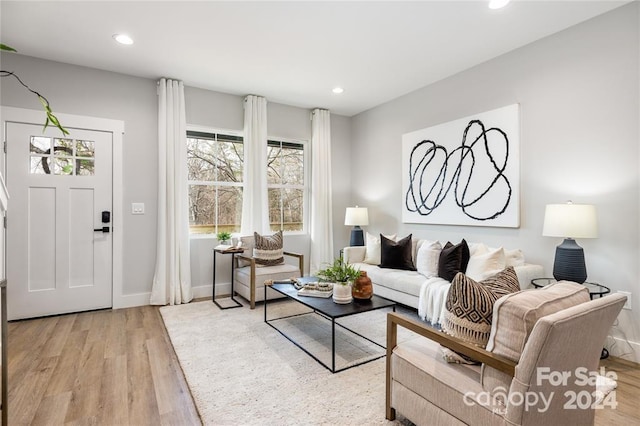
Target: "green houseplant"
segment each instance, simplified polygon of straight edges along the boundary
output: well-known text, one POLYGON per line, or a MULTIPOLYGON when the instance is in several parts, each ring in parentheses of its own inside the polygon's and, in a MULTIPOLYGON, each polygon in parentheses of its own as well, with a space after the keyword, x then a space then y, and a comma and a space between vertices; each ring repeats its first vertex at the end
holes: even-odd
MULTIPOLYGON (((61 124, 56 116, 54 115, 49 102, 45 97, 38 92, 32 89, 26 84, 13 72, 4 70, 0 70, 0 77, 13 77, 25 88, 30 92, 37 96, 46 114, 46 120, 44 126, 44 130, 51 124, 58 128, 66 137, 69 133, 61 124)), ((17 52, 17 50, 0 42, 0 51, 17 52)))
POLYGON ((333 282, 344 285, 356 279, 360 273, 359 269, 345 262, 341 256, 333 261, 335 262, 324 269, 318 271, 316 274, 322 281, 333 282))
POLYGON ((360 273, 359 269, 345 262, 342 257, 339 257, 331 264, 324 269, 317 271, 316 275, 320 280, 335 283, 333 287, 333 302, 341 304, 348 304, 353 300, 352 293, 352 282, 358 277, 360 273))
POLYGON ((223 244, 231 239, 231 234, 228 232, 218 232, 217 234, 217 238, 220 243, 223 244))

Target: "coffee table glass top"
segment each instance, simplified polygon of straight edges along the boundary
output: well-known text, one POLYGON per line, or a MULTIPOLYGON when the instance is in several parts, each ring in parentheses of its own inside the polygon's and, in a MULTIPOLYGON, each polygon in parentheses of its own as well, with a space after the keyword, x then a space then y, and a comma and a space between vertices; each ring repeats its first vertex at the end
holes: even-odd
POLYGON ((295 287, 289 283, 273 283, 271 288, 331 318, 338 318, 355 314, 388 307, 392 307, 397 304, 390 300, 374 295, 368 300, 364 300, 354 299, 350 304, 339 304, 334 302, 331 297, 324 298, 305 296, 299 296, 295 287))

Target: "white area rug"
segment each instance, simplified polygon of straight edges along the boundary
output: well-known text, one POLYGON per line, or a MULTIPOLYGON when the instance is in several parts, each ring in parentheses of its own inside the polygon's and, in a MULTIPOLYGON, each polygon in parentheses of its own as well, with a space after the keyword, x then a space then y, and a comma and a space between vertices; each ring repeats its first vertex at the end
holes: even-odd
MULTIPOLYGON (((181 305, 162 307, 160 311, 204 425, 294 425, 358 425, 410 423, 403 419, 389 423, 385 418, 385 357, 335 374, 330 372, 264 322, 264 310, 261 305, 253 311, 246 307, 222 311, 209 301, 181 305)), ((299 336, 311 336, 306 342, 313 353, 318 352, 323 360, 330 359, 330 334, 327 342, 325 325, 330 323, 302 317, 303 322, 283 321, 278 327, 288 327, 286 332, 297 332, 299 336)), ((386 329, 386 314, 389 310, 385 309, 344 318, 338 321, 384 345, 386 329)), ((336 329, 336 340, 338 347, 336 359, 337 366, 346 365, 361 356, 374 356, 384 350, 370 344, 362 344, 336 329)), ((270 318, 292 309, 300 311, 306 309, 297 303, 284 301, 268 305, 270 318)), ((413 336, 409 331, 400 330, 399 341, 413 336)))

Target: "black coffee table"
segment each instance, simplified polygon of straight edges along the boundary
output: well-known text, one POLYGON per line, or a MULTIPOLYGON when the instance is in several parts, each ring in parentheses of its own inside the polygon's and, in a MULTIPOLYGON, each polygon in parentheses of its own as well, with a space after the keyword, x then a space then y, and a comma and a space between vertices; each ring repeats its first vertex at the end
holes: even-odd
MULTIPOLYGON (((336 322, 337 319, 366 312, 386 308, 392 308, 395 313, 396 302, 374 295, 370 300, 360 301, 355 300, 348 304, 336 304, 331 297, 327 298, 299 296, 294 286, 290 283, 281 283, 275 282, 270 286, 265 285, 264 316, 264 321, 286 338, 330 371, 335 373, 376 360, 385 356, 385 353, 373 358, 337 369, 335 359, 336 352, 335 337, 335 329, 336 325, 384 349, 384 346, 336 322), (314 313, 319 315, 331 322, 332 343, 331 358, 331 367, 326 364, 273 324, 277 320, 311 314, 310 312, 275 318, 267 319, 267 311, 268 301, 266 293, 267 286, 291 299, 312 309, 314 313)), ((307 277, 299 279, 303 282, 315 282, 318 278, 307 277)))

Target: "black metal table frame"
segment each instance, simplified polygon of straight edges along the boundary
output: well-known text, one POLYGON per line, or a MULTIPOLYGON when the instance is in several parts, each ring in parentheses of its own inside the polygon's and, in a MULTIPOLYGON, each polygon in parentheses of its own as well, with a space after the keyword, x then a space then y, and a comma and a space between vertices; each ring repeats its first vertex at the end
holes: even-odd
POLYGON ((221 310, 243 307, 243 306, 239 301, 234 298, 234 289, 235 255, 238 253, 243 253, 240 251, 236 251, 224 252, 219 250, 213 249, 213 266, 212 289, 212 299, 213 303, 217 305, 221 310), (237 305, 233 306, 223 306, 218 303, 215 299, 216 273, 216 253, 225 254, 231 254, 231 292, 230 299, 237 305))
MULTIPOLYGON (((335 360, 335 327, 336 325, 386 350, 386 347, 347 327, 336 322, 337 319, 353 315, 364 312, 356 312, 339 316, 331 316, 327 315, 301 300, 292 298, 284 292, 272 287, 272 290, 277 291, 285 296, 289 299, 302 304, 314 311, 308 312, 269 319, 267 319, 267 307, 268 303, 267 292, 268 284, 263 287, 265 292, 264 305, 264 322, 277 331, 288 340, 307 354, 332 373, 336 373, 347 370, 354 367, 366 364, 386 356, 386 352, 374 358, 367 359, 361 362, 349 365, 340 369, 336 369, 335 360), (316 314, 323 318, 331 321, 332 347, 332 355, 331 368, 312 353, 275 326, 272 322, 284 319, 307 315, 316 314)), ((365 312, 381 309, 392 307, 394 313, 396 310, 396 304, 390 305, 378 307, 365 312)))

